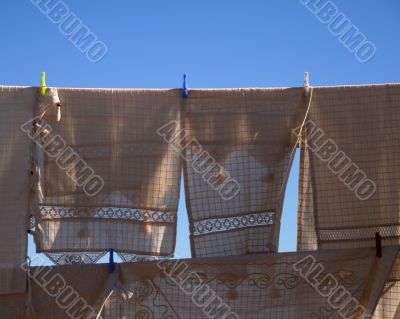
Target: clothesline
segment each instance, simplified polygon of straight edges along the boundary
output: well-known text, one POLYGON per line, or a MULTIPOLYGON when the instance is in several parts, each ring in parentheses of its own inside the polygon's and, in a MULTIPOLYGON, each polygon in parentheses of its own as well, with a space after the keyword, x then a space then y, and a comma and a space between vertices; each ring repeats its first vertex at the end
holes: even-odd
MULTIPOLYGON (((304 88, 272 89, 191 89, 187 98, 182 99, 182 89, 76 89, 46 88, 46 95, 40 96, 36 87, 0 87, 0 192, 2 207, 0 214, 0 248, 0 294, 25 293, 27 275, 20 267, 26 257, 26 231, 31 219, 37 252, 43 252, 57 264, 94 263, 112 248, 124 261, 144 258, 165 258, 175 252, 177 213, 181 175, 183 171, 192 256, 215 258, 244 255, 266 256, 277 251, 281 216, 287 178, 293 159, 293 150, 300 140, 300 157, 298 235, 298 251, 315 250, 347 249, 347 257, 354 258, 353 249, 369 248, 371 260, 379 264, 386 260, 386 246, 399 247, 398 204, 400 149, 398 141, 400 116, 400 84, 366 86, 312 87, 307 97, 304 88), (381 246, 376 239, 376 232, 382 237, 381 246)), ((400 260, 398 256, 390 274, 382 280, 386 282, 384 292, 364 290, 364 294, 372 293, 379 302, 377 313, 383 318, 395 318, 400 298, 400 260)), ((237 291, 228 291, 226 296, 235 299, 237 291)), ((105 299, 112 304, 121 302, 115 299, 105 299)))

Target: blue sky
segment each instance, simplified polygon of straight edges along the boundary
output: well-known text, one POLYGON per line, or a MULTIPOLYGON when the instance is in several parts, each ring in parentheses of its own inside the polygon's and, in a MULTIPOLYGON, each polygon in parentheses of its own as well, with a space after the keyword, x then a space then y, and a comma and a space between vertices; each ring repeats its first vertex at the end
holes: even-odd
MULTIPOLYGON (((2 1, 0 5, 0 27, 2 38, 0 68, 0 85, 39 85, 41 71, 47 71, 47 85, 62 87, 181 87, 182 73, 187 73, 190 87, 196 88, 213 87, 276 87, 303 86, 303 71, 310 71, 311 85, 331 85, 400 82, 400 44, 398 33, 400 29, 400 2, 396 0, 375 1, 371 0, 336 0, 332 2, 376 47, 376 55, 367 63, 360 63, 337 38, 330 33, 326 24, 321 23, 299 0, 259 1, 210 0, 196 1, 89 1, 67 0, 63 2, 108 48, 108 52, 100 62, 92 63, 60 32, 58 27, 29 0, 2 1)), ((295 250, 296 234, 298 156, 296 157, 287 191, 281 233, 281 251, 295 250)), ((186 212, 182 197, 179 208, 179 225, 177 253, 180 257, 190 256, 186 212)), ((48 0, 47 6, 51 7, 57 0, 48 0)), ((322 0, 320 6, 328 0, 322 0)))

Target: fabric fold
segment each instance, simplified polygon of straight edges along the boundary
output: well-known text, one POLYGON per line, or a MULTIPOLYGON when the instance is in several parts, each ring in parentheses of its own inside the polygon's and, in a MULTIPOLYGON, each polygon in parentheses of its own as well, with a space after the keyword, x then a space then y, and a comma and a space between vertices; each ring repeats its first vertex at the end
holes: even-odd
POLYGON ((273 252, 277 250, 282 206, 286 183, 297 138, 292 132, 303 121, 306 110, 306 99, 302 88, 292 89, 231 89, 193 90, 186 102, 185 130, 182 145, 183 150, 186 200, 190 226, 192 256, 219 256, 266 252, 273 252))
POLYGON ((178 90, 72 89, 57 89, 55 94, 38 102, 41 127, 34 133, 39 137, 37 163, 39 170, 38 202, 35 212, 35 239, 38 252, 49 253, 52 260, 59 260, 62 265, 68 259, 92 262, 100 258, 101 254, 112 248, 117 252, 155 256, 167 256, 173 253, 175 244, 177 203, 179 196, 181 160, 179 155, 156 131, 171 120, 180 125, 181 97, 178 90), (60 99, 63 117, 58 117, 59 107, 54 98, 60 99))

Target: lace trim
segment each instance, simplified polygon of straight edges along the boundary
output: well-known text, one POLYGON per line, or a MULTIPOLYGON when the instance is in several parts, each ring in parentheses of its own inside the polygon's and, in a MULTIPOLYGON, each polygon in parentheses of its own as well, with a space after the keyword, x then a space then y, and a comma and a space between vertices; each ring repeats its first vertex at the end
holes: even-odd
POLYGON ((323 230, 319 230, 320 241, 331 241, 354 240, 370 240, 375 238, 376 232, 379 232, 382 237, 400 237, 400 225, 393 225, 389 226, 376 226, 364 228, 353 228, 345 229, 323 230))
POLYGON ((132 208, 106 207, 96 207, 92 208, 86 207, 73 207, 51 206, 40 205, 39 208, 40 218, 43 219, 68 218, 90 217, 95 218, 120 219, 150 222, 175 223, 175 212, 168 212, 147 210, 132 208))
POLYGON ((107 252, 62 252, 58 253, 44 253, 54 264, 59 265, 85 264, 93 264, 97 262, 100 258, 104 256, 107 252))
POLYGON ((134 262, 151 261, 155 260, 164 259, 165 257, 152 256, 144 255, 131 254, 131 253, 116 252, 123 262, 134 262))
POLYGON ((274 223, 275 212, 268 211, 270 212, 252 213, 240 216, 218 218, 214 219, 210 219, 194 222, 194 235, 200 235, 212 233, 221 232, 244 228, 271 225, 274 223))
MULTIPOLYGON (((44 253, 54 264, 59 265, 85 264, 93 264, 98 262, 100 258, 101 258, 109 252, 105 251, 103 252, 64 252, 48 253, 44 253)), ((151 261, 163 259, 166 257, 153 256, 132 254, 132 253, 114 252, 119 256, 123 262, 138 262, 151 261)))

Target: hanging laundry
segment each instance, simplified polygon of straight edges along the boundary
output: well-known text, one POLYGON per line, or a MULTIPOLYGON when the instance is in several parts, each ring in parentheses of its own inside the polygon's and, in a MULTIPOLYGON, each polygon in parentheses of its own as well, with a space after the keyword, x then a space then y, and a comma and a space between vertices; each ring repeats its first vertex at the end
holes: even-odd
POLYGON ((396 261, 386 283, 381 296, 373 317, 375 319, 396 319, 400 318, 400 257, 397 257, 396 261))
POLYGON ((306 107, 306 101, 303 88, 293 89, 235 89, 191 90, 187 103, 183 149, 186 198, 190 224, 192 256, 215 256, 238 255, 250 253, 277 251, 283 199, 288 175, 297 138, 292 132, 304 118, 306 107))
POLYGON ((155 256, 166 256, 174 253, 176 228, 176 217, 180 182, 181 160, 179 155, 156 131, 171 120, 180 123, 181 97, 179 90, 127 90, 105 89, 57 89, 57 101, 48 102, 48 94, 38 102, 41 126, 36 133, 38 137, 36 162, 38 169, 38 177, 35 237, 38 252, 45 252, 54 261, 60 264, 80 262, 95 262, 112 247, 116 252, 155 256), (57 116, 60 102, 63 108, 62 117, 57 116))
MULTIPOLYGON (((375 247, 375 235, 378 231, 382 237, 382 245, 400 245, 400 216, 399 212, 400 194, 400 126, 400 84, 376 85, 314 88, 309 114, 302 131, 299 202, 298 250, 338 248, 375 247)), ((398 290, 400 279, 400 256, 390 277, 377 310, 381 316, 375 318, 397 318, 400 314, 400 294, 398 290)))
MULTIPOLYGON (((353 318, 352 314, 365 315, 372 313, 391 268, 396 252, 396 248, 384 247, 382 259, 375 256, 375 250, 371 248, 329 251, 259 255, 217 258, 199 258, 187 260, 169 260, 120 264, 116 264, 115 272, 110 275, 106 265, 77 265, 73 267, 32 267, 30 271, 32 286, 30 309, 39 318, 57 318, 61 319, 73 317, 94 318, 100 312, 99 318, 105 319, 124 318, 185 318, 202 319, 207 317, 218 318, 278 318, 331 318, 353 318)), ((0 298, 0 311, 2 318, 7 319, 16 317, 23 318, 27 308, 24 295, 11 295, 0 298)))
POLYGON ((19 87, 10 87, 0 86, 0 93, 0 191, 0 265, 0 294, 25 292, 25 274, 20 265, 26 261, 27 251, 27 231, 29 227, 29 198, 32 184, 31 177, 32 162, 31 153, 31 141, 21 127, 34 117, 35 103, 37 91, 33 88, 19 87))

